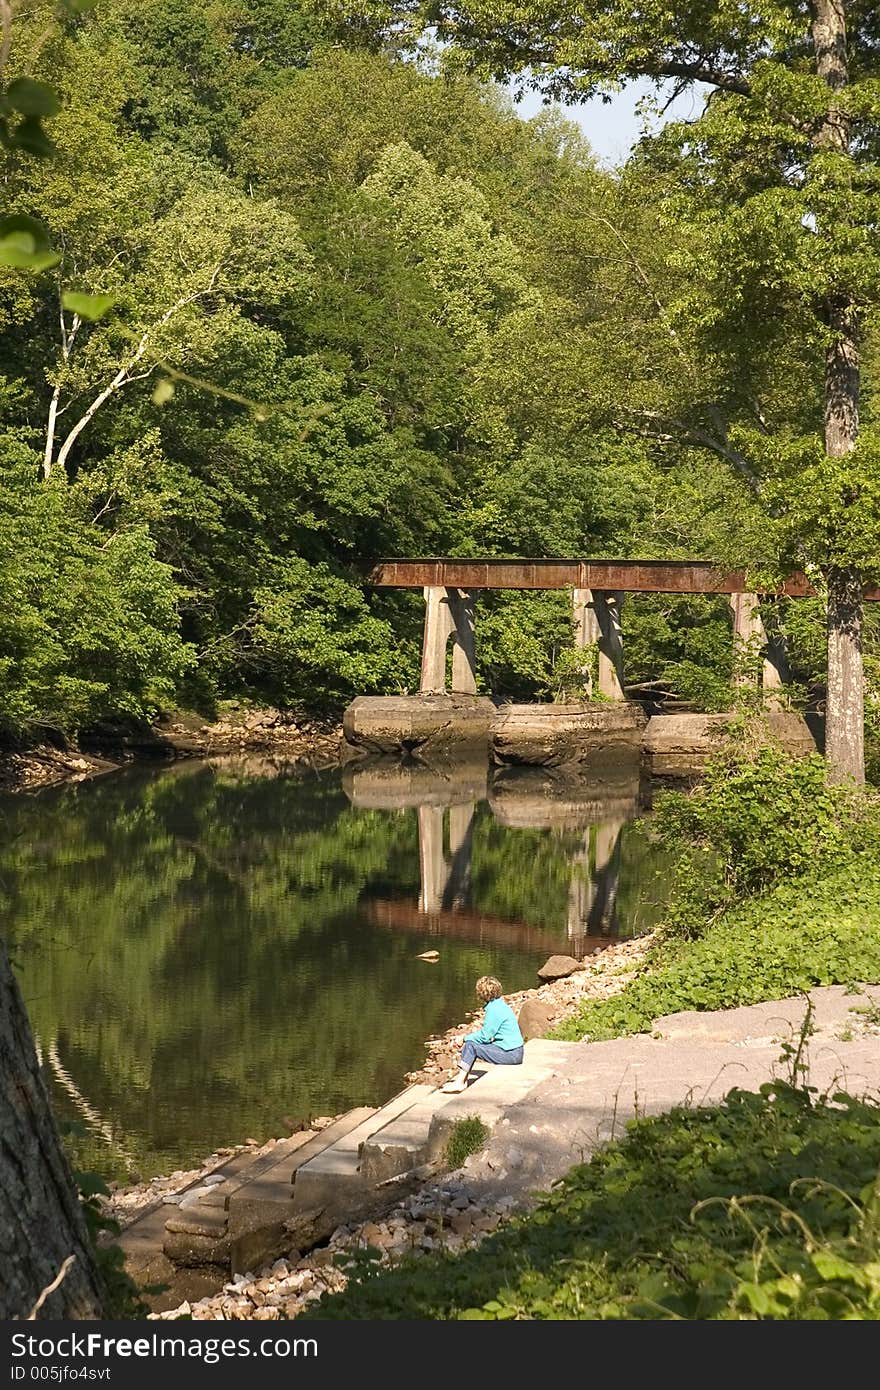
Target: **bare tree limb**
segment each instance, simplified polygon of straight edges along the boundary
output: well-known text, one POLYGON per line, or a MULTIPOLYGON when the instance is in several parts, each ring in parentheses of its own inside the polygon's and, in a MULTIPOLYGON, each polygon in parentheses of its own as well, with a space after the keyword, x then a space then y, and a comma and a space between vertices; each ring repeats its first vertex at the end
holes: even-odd
POLYGON ((633 250, 620 231, 611 220, 599 214, 586 213, 587 218, 599 222, 611 231, 626 253, 631 267, 640 283, 653 303, 659 318, 671 339, 678 354, 690 374, 696 376, 693 364, 685 349, 677 332, 670 320, 665 306, 654 289, 649 277, 636 256, 633 250))
POLYGON ((105 388, 101 390, 68 434, 58 454, 57 465, 66 469, 67 460, 77 439, 108 399, 134 378, 134 369, 143 358, 154 338, 171 319, 184 308, 210 294, 215 287, 221 268, 219 263, 213 270, 208 285, 202 289, 182 297, 169 307, 161 317, 144 331, 131 357, 117 372, 105 388))
POLYGON ((13 17, 11 0, 0 0, 0 27, 2 27, 2 38, 0 38, 0 76, 5 70, 9 56, 12 38, 12 21, 13 17))
MULTIPOLYGON (((57 420, 67 407, 59 409, 62 381, 61 373, 54 387, 49 407, 42 473, 44 481, 48 481, 51 475, 57 420)), ((69 364, 74 342, 82 321, 79 315, 74 314, 69 333, 66 323, 59 284, 59 314, 61 333, 62 359, 65 366, 69 364)))
POLYGON ((56 1277, 47 1287, 43 1289, 36 1302, 25 1320, 35 1320, 39 1311, 49 1296, 60 1286, 76 1259, 76 1254, 71 1254, 63 1262, 56 1277))
POLYGON ((627 412, 627 419, 617 422, 624 428, 638 428, 636 422, 643 422, 643 427, 639 432, 660 442, 686 444, 708 449, 729 463, 748 484, 755 496, 760 496, 762 489, 760 479, 748 459, 723 436, 717 437, 699 426, 664 416, 659 412, 645 410, 635 411, 627 412))
POLYGON ((748 96, 751 92, 751 85, 742 75, 723 71, 706 62, 685 63, 667 60, 658 62, 654 70, 646 75, 662 79, 683 79, 686 83, 699 82, 739 95, 748 96))

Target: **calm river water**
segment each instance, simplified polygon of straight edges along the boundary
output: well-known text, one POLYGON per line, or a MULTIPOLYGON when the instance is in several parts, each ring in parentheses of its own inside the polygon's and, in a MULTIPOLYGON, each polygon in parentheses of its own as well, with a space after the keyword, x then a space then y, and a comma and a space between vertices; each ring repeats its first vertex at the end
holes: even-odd
POLYGON ((473 983, 481 973, 497 974, 509 990, 536 984, 535 970, 552 950, 583 952, 650 928, 664 897, 664 865, 636 825, 638 786, 624 779, 575 787, 548 787, 546 777, 462 773, 454 777, 379 767, 317 773, 278 770, 268 762, 229 759, 123 771, 98 780, 1 802, 0 901, 16 966, 59 1117, 72 1125, 77 1162, 114 1178, 131 1180, 188 1166, 219 1146, 286 1133, 289 1123, 386 1099, 402 1086, 404 1072, 421 1064, 425 1036, 456 1023, 474 1006, 473 983), (416 959, 427 948, 440 951, 436 965, 416 959))

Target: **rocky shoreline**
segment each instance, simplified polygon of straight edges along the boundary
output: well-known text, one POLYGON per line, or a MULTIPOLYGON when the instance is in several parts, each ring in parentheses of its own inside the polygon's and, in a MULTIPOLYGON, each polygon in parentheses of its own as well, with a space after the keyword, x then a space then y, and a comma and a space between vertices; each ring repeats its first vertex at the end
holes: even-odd
POLYGON ((230 704, 214 722, 192 712, 165 716, 152 726, 125 728, 107 725, 84 734, 78 745, 70 746, 43 743, 0 750, 0 793, 29 792, 64 783, 81 782, 133 764, 262 752, 269 761, 265 770, 278 772, 295 763, 322 769, 339 763, 343 749, 342 726, 334 719, 323 719, 271 708, 254 708, 230 704))
MULTIPOLYGON (((613 942, 581 960, 576 971, 533 988, 505 994, 505 1000, 528 1022, 524 1030, 526 1036, 541 1036, 573 1014, 581 1002, 588 999, 604 999, 619 993, 632 978, 643 962, 654 936, 647 935, 628 941, 613 942), (528 1003, 528 1016, 520 1012, 528 1003)), ((407 1083, 437 1084, 445 1074, 454 1074, 460 1049, 462 1033, 468 1030, 479 1011, 475 1010, 466 1021, 426 1040, 427 1057, 422 1067, 405 1075, 407 1083)))
MULTIPOLYGON (((613 942, 605 949, 584 959, 575 973, 532 988, 510 993, 504 996, 517 1012, 528 1002, 541 1006, 545 1032, 570 1016, 583 1000, 608 998, 621 991, 640 968, 653 940, 653 934, 627 941, 613 942)), ((198 1181, 203 1180, 234 1156, 247 1151, 255 1158, 268 1154, 280 1139, 274 1136, 261 1145, 251 1138, 238 1145, 219 1148, 190 1170, 180 1170, 139 1183, 122 1186, 111 1185, 111 1194, 106 1204, 108 1213, 124 1228, 145 1211, 160 1202, 172 1204, 175 1196, 198 1181)), ((405 1083, 436 1085, 455 1073, 462 1033, 470 1028, 480 1010, 474 1010, 463 1022, 427 1039, 425 1045, 427 1055, 422 1068, 405 1074, 405 1083)), ((340 1116, 322 1116, 309 1120, 309 1128, 321 1130, 340 1116)))

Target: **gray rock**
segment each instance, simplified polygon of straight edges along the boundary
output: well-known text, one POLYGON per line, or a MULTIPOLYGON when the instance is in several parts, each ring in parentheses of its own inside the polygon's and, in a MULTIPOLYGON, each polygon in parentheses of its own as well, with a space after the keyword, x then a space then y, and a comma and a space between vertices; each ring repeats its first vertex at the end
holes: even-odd
POLYGON ((582 969, 582 964, 572 956, 552 955, 537 972, 541 979, 550 981, 565 978, 582 969))
POLYGON ((209 1187, 199 1186, 184 1193, 180 1200, 179 1204, 181 1208, 188 1208, 197 1205, 202 1197, 211 1191, 209 1187))

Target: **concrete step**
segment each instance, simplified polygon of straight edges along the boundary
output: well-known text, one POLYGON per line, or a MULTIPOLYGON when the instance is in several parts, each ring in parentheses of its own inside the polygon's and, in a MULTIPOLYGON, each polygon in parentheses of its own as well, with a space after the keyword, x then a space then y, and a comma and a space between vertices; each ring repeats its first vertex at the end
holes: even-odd
POLYGON ((463 1093, 449 1097, 446 1104, 437 1108, 431 1120, 427 1148, 427 1159, 439 1158, 445 1148, 456 1120, 476 1115, 491 1129, 503 1118, 508 1110, 527 1097, 539 1083, 554 1075, 575 1044, 534 1038, 525 1044, 522 1066, 510 1067, 489 1065, 481 1077, 463 1093))
POLYGON ((275 1157, 278 1148, 264 1158, 273 1160, 249 1169, 228 1196, 226 1204, 230 1211, 244 1201, 255 1200, 276 1194, 290 1200, 292 1187, 297 1170, 327 1149, 333 1147, 377 1112, 375 1108, 365 1106, 355 1108, 322 1130, 305 1132, 293 1137, 301 1142, 285 1148, 285 1152, 275 1157))
POLYGON ((524 1098, 537 1084, 553 1074, 569 1045, 536 1038, 525 1045, 523 1064, 510 1067, 475 1064, 473 1081, 461 1095, 448 1095, 435 1088, 376 1131, 363 1146, 361 1172, 364 1182, 373 1186, 442 1156, 456 1120, 477 1114, 490 1129, 502 1118, 506 1110, 524 1098))
POLYGON ((373 1107, 357 1107, 318 1133, 308 1132, 294 1137, 300 1143, 289 1146, 272 1164, 262 1164, 252 1178, 250 1171, 227 1198, 230 1262, 232 1274, 253 1270, 270 1259, 290 1239, 285 1224, 294 1215, 293 1184, 299 1169, 344 1140, 377 1113, 373 1107))
POLYGON ((333 1145, 296 1170, 293 1193, 293 1208, 297 1213, 320 1207, 342 1220, 359 1209, 369 1196, 371 1186, 361 1169, 362 1151, 376 1132, 406 1114, 411 1108, 427 1101, 434 1092, 432 1086, 416 1085, 407 1088, 333 1145))

